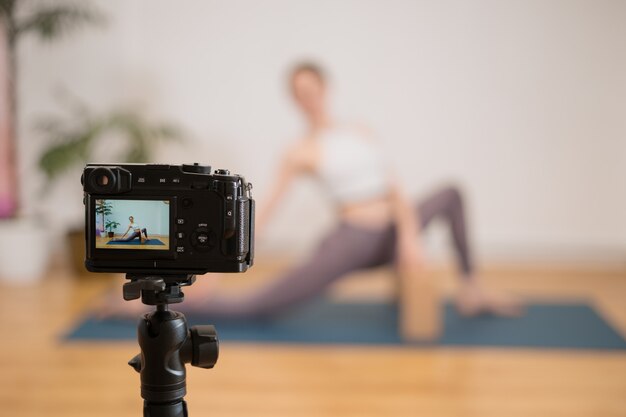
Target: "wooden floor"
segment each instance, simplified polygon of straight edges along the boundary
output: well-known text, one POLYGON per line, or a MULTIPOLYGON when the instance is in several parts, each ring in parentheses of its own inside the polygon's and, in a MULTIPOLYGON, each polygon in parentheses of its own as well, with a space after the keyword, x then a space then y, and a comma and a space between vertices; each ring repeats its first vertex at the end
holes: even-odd
MULTIPOLYGON (((191 416, 360 416, 491 416, 495 417, 626 416, 626 353, 509 349, 476 349, 446 348, 418 349, 391 347, 296 347, 222 343, 219 363, 213 371, 190 368, 188 401, 191 416)), ((138 375, 125 364, 138 351, 134 343, 62 343, 58 337, 90 307, 106 287, 121 286, 123 279, 110 280, 98 275, 79 281, 65 278, 58 271, 36 286, 16 287, 0 283, 0 416, 108 416, 141 416, 138 375)), ((525 268, 509 266, 485 270, 486 280, 527 297, 553 299, 590 298, 614 325, 626 335, 626 270, 615 269, 525 268)), ((366 279, 352 278, 333 291, 339 297, 365 297, 386 295, 390 288, 382 271, 366 279)), ((448 270, 433 270, 449 291, 454 284, 448 270)))

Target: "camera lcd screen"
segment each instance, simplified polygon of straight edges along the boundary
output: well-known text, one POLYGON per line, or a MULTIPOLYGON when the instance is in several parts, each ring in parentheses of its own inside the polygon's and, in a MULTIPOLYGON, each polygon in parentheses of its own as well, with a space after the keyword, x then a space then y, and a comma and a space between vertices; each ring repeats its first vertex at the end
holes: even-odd
POLYGON ((170 250, 170 200, 141 200, 119 199, 95 199, 95 249, 102 249, 123 250, 127 249, 140 250, 170 250))

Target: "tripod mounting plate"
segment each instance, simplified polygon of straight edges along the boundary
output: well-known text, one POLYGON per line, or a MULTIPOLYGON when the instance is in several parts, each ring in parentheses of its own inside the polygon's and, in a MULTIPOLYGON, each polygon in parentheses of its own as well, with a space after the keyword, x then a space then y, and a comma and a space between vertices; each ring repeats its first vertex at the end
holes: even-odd
POLYGON ((127 274, 126 279, 130 280, 123 285, 123 298, 128 301, 140 298, 145 305, 164 305, 183 302, 184 294, 181 289, 182 286, 187 286, 192 285, 195 280, 195 275, 143 275, 127 274))

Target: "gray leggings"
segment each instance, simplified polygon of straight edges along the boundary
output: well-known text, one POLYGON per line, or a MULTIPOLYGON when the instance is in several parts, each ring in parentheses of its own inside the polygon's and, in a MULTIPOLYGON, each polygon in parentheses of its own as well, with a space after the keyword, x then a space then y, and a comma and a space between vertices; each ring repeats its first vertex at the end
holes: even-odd
MULTIPOLYGON (((317 248, 305 261, 264 286, 242 296, 234 297, 212 296, 199 312, 217 317, 234 318, 273 315, 299 303, 308 300, 321 293, 333 282, 351 272, 394 263, 396 234, 394 225, 380 231, 358 227, 344 222, 340 224, 321 241, 317 248)), ((449 187, 438 191, 418 203, 416 209, 423 229, 435 218, 440 217, 448 224, 453 242, 460 271, 463 277, 468 277, 473 273, 467 238, 465 219, 462 198, 457 188, 449 187)))
POLYGON ((146 228, 142 228, 140 232, 136 231, 133 231, 128 237, 124 238, 115 239, 115 241, 120 242, 129 242, 141 236, 141 233, 143 233, 147 240, 147 232, 146 228))

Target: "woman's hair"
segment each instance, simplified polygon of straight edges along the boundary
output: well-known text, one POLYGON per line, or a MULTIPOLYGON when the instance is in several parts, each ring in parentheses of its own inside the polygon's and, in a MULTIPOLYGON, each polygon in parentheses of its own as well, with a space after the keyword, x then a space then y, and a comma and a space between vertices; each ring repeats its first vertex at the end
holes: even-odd
POLYGON ((323 84, 326 82, 326 74, 323 68, 318 64, 311 61, 304 61, 298 63, 293 66, 290 72, 290 76, 289 80, 293 81, 295 77, 299 74, 303 72, 308 72, 312 74, 323 84))

